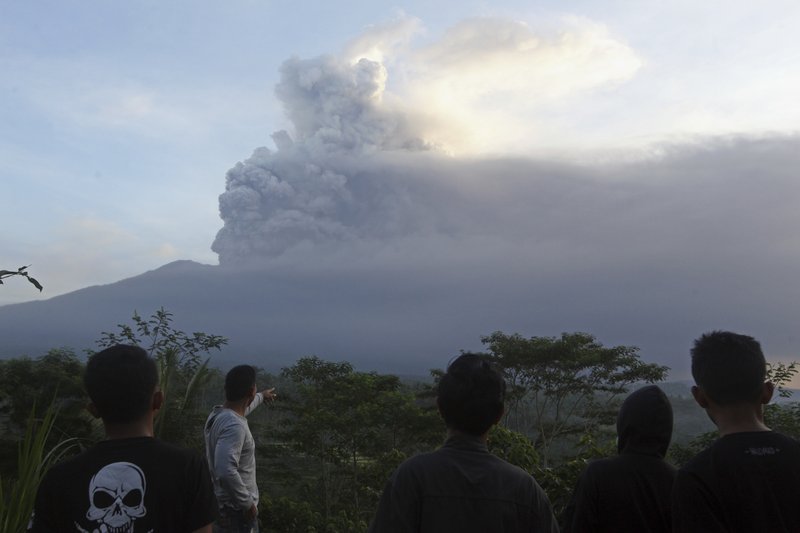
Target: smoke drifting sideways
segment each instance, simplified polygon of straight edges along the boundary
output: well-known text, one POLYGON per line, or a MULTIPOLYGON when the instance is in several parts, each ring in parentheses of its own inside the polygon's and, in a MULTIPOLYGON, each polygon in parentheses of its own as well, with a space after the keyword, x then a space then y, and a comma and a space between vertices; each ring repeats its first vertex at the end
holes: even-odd
POLYGON ((793 136, 707 138, 688 144, 658 146, 657 156, 591 165, 525 158, 450 157, 425 135, 425 122, 384 101, 387 73, 382 63, 365 59, 350 63, 328 56, 285 61, 276 91, 295 129, 273 134, 276 149, 260 148, 228 172, 225 192, 220 197, 220 214, 224 224, 212 245, 223 267, 245 268, 274 275, 307 275, 307 287, 322 286, 342 272, 351 280, 348 302, 357 313, 361 297, 371 302, 418 298, 404 308, 416 316, 422 329, 436 316, 448 317, 452 337, 460 327, 471 327, 470 339, 497 329, 549 335, 578 330, 599 334, 607 342, 639 344, 668 362, 702 330, 722 327, 769 336, 776 351, 788 351, 797 340, 791 317, 800 316, 800 286, 795 279, 800 267, 800 183, 793 170, 800 167, 800 138, 793 136), (371 294, 360 294, 359 287, 370 287, 371 294), (426 300, 438 300, 425 311, 426 300))

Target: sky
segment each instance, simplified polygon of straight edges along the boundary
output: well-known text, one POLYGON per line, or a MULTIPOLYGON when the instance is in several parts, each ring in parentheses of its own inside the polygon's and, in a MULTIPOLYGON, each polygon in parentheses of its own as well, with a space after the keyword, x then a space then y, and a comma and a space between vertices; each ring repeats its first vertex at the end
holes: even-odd
MULTIPOLYGON (((545 277, 552 288, 568 282, 607 287, 580 306, 606 306, 614 289, 647 295, 654 308, 668 308, 657 321, 681 320, 680 298, 700 294, 726 308, 751 304, 753 328, 771 339, 778 357, 792 358, 795 289, 790 285, 800 263, 797 165, 800 80, 800 5, 790 1, 673 1, 411 2, 197 1, 112 3, 96 1, 0 2, 0 223, 4 229, 0 269, 24 266, 46 287, 40 295, 23 280, 8 280, 0 293, 0 305, 50 297, 88 286, 114 282, 177 260, 290 269, 314 263, 320 269, 449 271, 455 263, 478 273, 496 270, 500 256, 522 283, 531 272, 545 277), (747 284, 733 303, 730 287, 747 284), (781 317, 766 326, 764 315, 781 317)), ((748 314, 727 322, 747 327, 748 314)))

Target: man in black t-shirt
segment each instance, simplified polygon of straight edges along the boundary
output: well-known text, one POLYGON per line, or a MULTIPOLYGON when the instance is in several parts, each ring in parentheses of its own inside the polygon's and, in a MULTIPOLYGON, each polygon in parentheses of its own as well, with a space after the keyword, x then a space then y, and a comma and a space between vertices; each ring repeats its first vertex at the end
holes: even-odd
POLYGON ((153 417, 163 403, 163 393, 157 388, 158 376, 155 362, 140 347, 116 345, 92 356, 87 363, 84 382, 91 401, 88 408, 94 416, 102 418, 107 438, 83 453, 51 468, 45 476, 38 490, 29 532, 146 532, 155 533, 210 532, 217 508, 208 471, 204 461, 198 454, 161 442, 153 437, 153 417))
POLYGON ((763 405, 770 401, 774 388, 772 383, 766 381, 766 362, 759 343, 751 337, 728 332, 715 331, 704 335, 697 340, 692 351, 692 373, 696 383, 692 390, 695 399, 718 427, 721 437, 707 449, 700 453, 678 472, 673 489, 673 530, 677 532, 800 532, 800 506, 797 499, 800 492, 800 442, 772 431, 764 424, 763 405))

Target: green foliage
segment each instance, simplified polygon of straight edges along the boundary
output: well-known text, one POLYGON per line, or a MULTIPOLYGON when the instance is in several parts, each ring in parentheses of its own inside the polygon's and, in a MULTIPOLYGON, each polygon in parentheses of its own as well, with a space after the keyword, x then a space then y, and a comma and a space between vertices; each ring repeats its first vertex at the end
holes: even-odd
POLYGON ((588 333, 564 333, 559 337, 537 337, 525 338, 518 334, 509 335, 498 331, 481 339, 488 348, 491 360, 503 370, 508 386, 508 409, 505 421, 509 427, 535 436, 535 443, 545 465, 553 459, 555 445, 575 441, 576 436, 586 433, 592 433, 599 427, 613 422, 620 397, 633 383, 662 381, 668 371, 667 367, 642 362, 637 347, 625 346, 605 347, 588 333))
POLYGON ((539 460, 538 454, 533 442, 523 434, 498 425, 490 431, 488 441, 489 452, 531 473, 542 487, 550 500, 556 516, 561 517, 570 499, 579 477, 590 460, 611 456, 617 453, 614 438, 609 432, 589 433, 581 435, 576 453, 570 457, 549 466, 544 466, 539 460))
POLYGON ((97 425, 84 409, 87 401, 82 382, 84 363, 69 349, 50 350, 46 355, 36 359, 24 357, 0 361, 0 414, 7 416, 8 426, 0 439, 0 473, 7 476, 16 469, 14 454, 19 438, 25 429, 35 405, 44 405, 51 401, 59 408, 59 417, 55 420, 47 446, 53 445, 59 440, 69 437, 92 440, 98 435, 97 425))
POLYGON ((51 350, 45 355, 36 359, 24 357, 0 361, 0 397, 4 405, 0 407, 0 411, 8 415, 10 421, 23 428, 35 403, 44 403, 53 397, 56 392, 62 410, 61 419, 64 415, 63 410, 66 404, 82 409, 86 399, 82 384, 83 364, 72 350, 64 348, 51 350))
POLYGON ((294 382, 296 394, 289 393, 293 401, 285 405, 296 417, 291 426, 297 445, 304 452, 337 464, 350 461, 354 453, 372 456, 383 450, 394 449, 414 443, 421 432, 430 434, 431 425, 437 427, 437 437, 441 436, 441 425, 435 413, 425 412, 415 403, 413 395, 403 389, 397 376, 356 372, 349 363, 333 363, 311 357, 300 359, 295 365, 284 370, 282 375, 294 382))
POLYGON ((25 278, 41 292, 43 289, 43 287, 35 278, 31 277, 27 271, 30 265, 19 267, 16 271, 8 270, 0 270, 0 285, 4 284, 3 279, 8 278, 14 276, 19 276, 25 278))
POLYGON ((616 446, 614 437, 608 433, 586 433, 580 436, 578 451, 569 457, 548 467, 542 466, 534 470, 533 475, 542 487, 550 500, 555 516, 561 521, 572 494, 579 478, 591 460, 612 456, 616 454, 616 446))
MULTIPOLYGON (((349 363, 327 362, 315 357, 305 357, 281 373, 287 385, 282 392, 283 430, 278 436, 294 450, 311 461, 310 468, 302 477, 308 500, 316 504, 326 524, 337 520, 358 525, 368 521, 390 472, 408 455, 422 449, 426 450, 441 442, 444 433, 442 425, 435 411, 422 405, 396 376, 355 371, 349 363)), ((278 527, 270 521, 267 528, 278 527)))
POLYGON ((765 422, 767 426, 774 430, 792 437, 796 439, 800 439, 800 403, 796 402, 786 404, 770 404, 765 409, 765 422))
POLYGON ((531 473, 535 471, 539 466, 539 456, 532 442, 529 438, 522 434, 509 429, 500 425, 496 425, 490 432, 488 436, 488 448, 491 453, 531 473))
POLYGON ((794 361, 788 364, 782 362, 772 363, 767 362, 767 367, 766 380, 772 382, 775 387, 780 398, 787 398, 791 397, 792 393, 787 387, 798 372, 798 362, 794 361))
POLYGON ((314 509, 309 502, 305 501, 300 502, 286 497, 281 497, 276 500, 271 499, 268 494, 261 494, 259 509, 259 522, 269 525, 269 530, 278 533, 286 532, 309 533, 321 532, 325 530, 324 519, 321 513, 314 509))
POLYGON ((51 448, 46 446, 57 419, 58 409, 53 402, 46 410, 41 420, 35 417, 35 407, 31 410, 25 432, 18 446, 16 477, 11 479, 0 479, 0 532, 16 532, 25 530, 31 515, 39 483, 49 467, 57 462, 77 445, 77 439, 71 438, 63 440, 51 448))
POLYGON ((135 312, 132 317, 133 325, 123 324, 118 324, 119 332, 102 332, 100 339, 96 342, 100 348, 106 348, 118 344, 131 344, 139 346, 145 349, 151 357, 158 359, 170 353, 176 367, 182 371, 191 374, 202 365, 202 354, 208 354, 214 349, 219 350, 228 342, 225 337, 201 332, 195 332, 190 335, 180 330, 175 329, 173 325, 173 315, 162 307, 153 313, 149 319, 145 319, 135 312))
POLYGON ((720 436, 717 430, 707 431, 696 436, 686 444, 673 443, 668 451, 667 460, 678 467, 682 467, 698 453, 711 445, 720 436))
POLYGON ((156 416, 155 429, 156 436, 164 440, 189 447, 200 448, 201 444, 196 432, 205 414, 194 407, 198 392, 211 377, 208 354, 213 350, 219 350, 228 342, 225 337, 199 332, 188 334, 173 327, 173 314, 161 307, 146 320, 135 311, 132 317, 133 325, 118 324, 119 332, 103 332, 97 343, 100 348, 106 348, 120 343, 141 346, 158 363, 160 387, 165 396, 165 404, 156 416))
MULTIPOLYGON (((784 404, 774 402, 767 405, 764 412, 766 425, 772 429, 798 439, 800 435, 800 404, 796 402, 784 404)), ((792 391, 787 388, 798 372, 798 362, 794 361, 787 364, 780 362, 767 364, 767 380, 774 384, 779 398, 788 400, 792 395, 792 391)))
POLYGON ((269 524, 268 530, 277 533, 350 533, 367 531, 368 523, 364 520, 351 517, 343 509, 327 518, 307 501, 299 501, 285 497, 281 497, 274 501, 267 495, 262 495, 260 503, 259 521, 264 524, 269 524))

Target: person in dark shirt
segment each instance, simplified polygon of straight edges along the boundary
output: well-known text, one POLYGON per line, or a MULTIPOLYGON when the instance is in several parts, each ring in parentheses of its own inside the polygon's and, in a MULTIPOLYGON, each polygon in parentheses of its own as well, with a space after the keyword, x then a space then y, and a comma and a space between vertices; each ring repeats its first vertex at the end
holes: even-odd
POLYGON ((89 410, 94 416, 102 418, 107 438, 78 456, 56 465, 48 471, 38 489, 29 530, 36 533, 67 532, 203 532, 210 533, 217 509, 209 473, 203 458, 198 454, 172 446, 155 439, 153 430, 154 416, 163 403, 163 393, 157 388, 158 374, 155 363, 144 350, 136 346, 116 345, 91 356, 87 363, 84 380, 90 400, 89 410))
POLYGON ((502 376, 478 354, 464 354, 452 361, 438 385, 437 404, 448 430, 448 439, 440 450, 410 458, 400 465, 388 481, 380 500, 377 512, 369 529, 370 533, 464 533, 557 532, 558 528, 550 503, 541 488, 529 473, 490 454, 487 448, 487 435, 491 427, 498 423, 504 412, 505 386, 502 376))
POLYGON ((696 385, 691 389, 696 401, 718 427, 720 438, 679 470, 673 489, 673 530, 677 532, 800 532, 800 442, 770 430, 764 423, 763 406, 769 402, 773 393, 773 384, 766 381, 766 362, 759 343, 751 337, 724 331, 715 331, 702 336, 696 341, 692 350, 692 372, 696 385))
POLYGON ((664 460, 671 439, 673 427, 673 413, 669 400, 659 387, 651 384, 630 394, 622 404, 617 418, 618 456, 592 461, 580 477, 572 498, 565 511, 565 531, 575 533, 603 532, 634 533, 671 531, 671 514, 670 496, 676 472, 675 468, 664 460))

